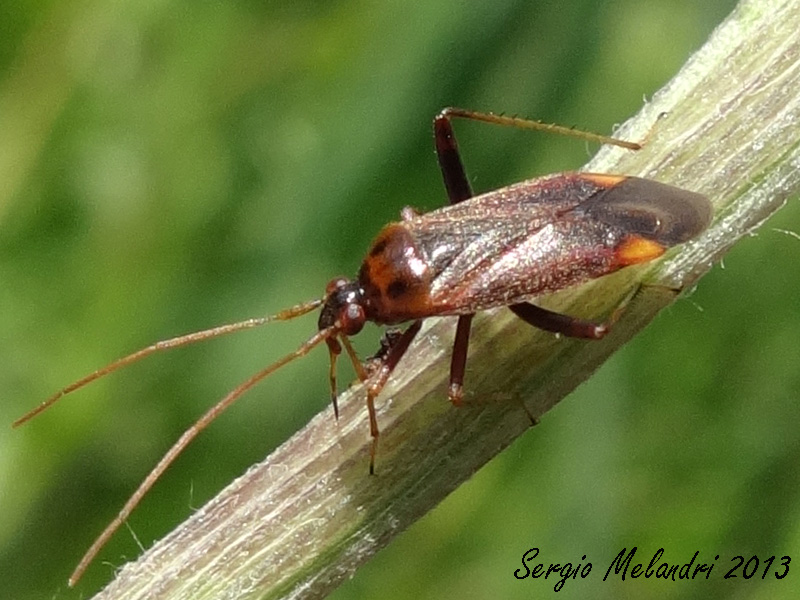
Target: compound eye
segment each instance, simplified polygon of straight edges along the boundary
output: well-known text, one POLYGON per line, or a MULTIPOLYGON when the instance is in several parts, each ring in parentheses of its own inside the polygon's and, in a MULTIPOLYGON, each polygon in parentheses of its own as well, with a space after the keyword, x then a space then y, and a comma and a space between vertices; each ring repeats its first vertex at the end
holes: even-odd
POLYGON ((345 307, 340 316, 340 320, 342 325, 343 334, 350 336, 354 335, 360 332, 363 327, 366 320, 364 309, 360 304, 352 303, 348 303, 345 307))
POLYGON ((327 284, 326 289, 326 295, 329 295, 334 292, 342 288, 348 284, 349 280, 343 277, 339 277, 332 280, 327 284))

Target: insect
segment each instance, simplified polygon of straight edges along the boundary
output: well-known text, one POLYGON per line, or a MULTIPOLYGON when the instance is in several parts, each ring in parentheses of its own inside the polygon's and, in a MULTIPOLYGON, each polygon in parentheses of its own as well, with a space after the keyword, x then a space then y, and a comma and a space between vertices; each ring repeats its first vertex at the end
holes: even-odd
POLYGON ((447 395, 455 405, 461 404, 471 321, 476 312, 505 305, 525 322, 544 330, 578 338, 600 339, 608 332, 610 323, 596 323, 545 310, 529 302, 537 296, 563 289, 660 256, 670 247, 693 238, 706 228, 712 217, 712 206, 703 195, 645 179, 620 175, 564 173, 526 181, 474 197, 466 175, 452 126, 453 117, 555 132, 636 150, 640 144, 518 118, 448 107, 433 119, 436 150, 450 205, 423 215, 404 207, 401 221, 385 226, 373 242, 355 279, 335 278, 327 285, 324 297, 302 303, 271 316, 255 318, 161 341, 111 363, 62 389, 14 423, 20 426, 68 394, 95 380, 154 353, 276 321, 293 319, 319 308, 318 330, 295 350, 259 371, 224 397, 187 430, 157 464, 113 520, 86 553, 68 581, 73 586, 97 554, 156 481, 195 436, 249 389, 283 366, 325 342, 330 356, 329 380, 332 405, 338 419, 336 360, 345 351, 359 378, 365 384, 371 436, 370 473, 374 472, 379 433, 374 402, 420 329, 423 319, 434 316, 458 316, 447 395), (362 364, 348 338, 360 332, 368 320, 380 325, 411 323, 403 332, 392 331, 384 337, 379 354, 362 364))

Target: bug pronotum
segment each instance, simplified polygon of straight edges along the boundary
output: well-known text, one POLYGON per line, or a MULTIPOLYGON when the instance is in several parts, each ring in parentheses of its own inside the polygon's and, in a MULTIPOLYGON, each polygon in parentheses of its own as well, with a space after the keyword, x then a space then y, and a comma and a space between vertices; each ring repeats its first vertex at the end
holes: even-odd
POLYGON ((448 395, 454 406, 461 403, 471 322, 475 312, 507 305, 522 321, 544 330, 578 338, 601 339, 612 323, 595 323, 546 310, 529 302, 539 296, 572 286, 657 257, 671 247, 691 239, 708 227, 713 211, 705 196, 650 180, 621 175, 566 173, 531 179, 474 197, 461 160, 451 120, 461 118, 553 132, 635 150, 640 144, 523 119, 448 107, 434 118, 435 147, 450 205, 423 215, 405 207, 398 222, 388 224, 377 234, 355 279, 335 278, 327 284, 324 297, 297 305, 267 317, 254 318, 160 341, 111 363, 65 387, 13 423, 20 426, 78 388, 154 353, 277 321, 293 319, 319 308, 318 330, 294 350, 242 382, 186 430, 143 481, 118 514, 87 551, 68 581, 74 585, 100 550, 165 470, 197 435, 249 389, 280 368, 325 342, 330 358, 329 376, 332 405, 338 419, 335 362, 344 349, 365 387, 372 441, 369 468, 373 473, 380 432, 374 403, 420 328, 423 319, 434 316, 454 316, 458 318, 452 354, 448 395), (363 365, 349 341, 369 321, 385 326, 411 322, 404 331, 385 336, 380 353, 363 365))

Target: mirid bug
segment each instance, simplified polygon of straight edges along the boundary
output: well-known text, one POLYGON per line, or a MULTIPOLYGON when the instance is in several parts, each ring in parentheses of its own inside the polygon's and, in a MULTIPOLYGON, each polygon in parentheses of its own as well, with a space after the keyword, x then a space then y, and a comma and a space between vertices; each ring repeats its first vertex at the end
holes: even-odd
POLYGON ((334 278, 327 286, 324 297, 294 306, 269 317, 255 318, 161 341, 120 359, 63 388, 13 424, 18 427, 70 393, 99 378, 153 353, 279 320, 289 320, 320 308, 317 332, 295 350, 253 375, 217 403, 183 434, 140 485, 121 510, 85 554, 68 582, 73 586, 97 554, 155 482, 195 436, 250 388, 278 369, 324 342, 329 350, 331 400, 338 419, 335 363, 344 348, 366 390, 371 435, 370 472, 374 472, 379 432, 374 402, 421 327, 422 319, 434 316, 458 316, 447 395, 456 406, 461 402, 471 321, 476 312, 506 305, 525 322, 544 330, 578 338, 601 339, 611 324, 586 321, 540 308, 529 300, 658 257, 669 248, 693 238, 706 228, 712 217, 712 206, 703 195, 645 179, 620 175, 564 173, 526 181, 474 197, 458 149, 451 121, 455 117, 555 132, 632 149, 641 147, 631 142, 512 117, 448 108, 434 118, 436 152, 451 205, 423 215, 404 207, 401 221, 385 226, 373 242, 355 279, 334 278), (380 352, 363 365, 349 341, 369 321, 383 326, 412 322, 402 333, 392 332, 384 338, 380 352))

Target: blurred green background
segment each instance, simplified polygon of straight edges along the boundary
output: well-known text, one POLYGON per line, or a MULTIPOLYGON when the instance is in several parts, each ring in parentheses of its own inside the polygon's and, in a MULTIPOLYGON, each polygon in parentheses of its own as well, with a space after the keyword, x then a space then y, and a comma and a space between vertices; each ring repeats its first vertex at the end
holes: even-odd
MULTIPOLYGON (((58 388, 120 355, 164 337, 271 312, 320 294, 330 277, 354 274, 371 237, 407 203, 426 211, 446 202, 432 146, 431 117, 445 105, 498 110, 608 133, 671 77, 733 7, 732 0, 422 2, 216 2, 107 0, 63 2, 0 3, 0 424, 8 424, 58 388)), ((792 598, 797 577, 723 581, 730 556, 798 554, 800 547, 800 315, 797 310, 799 240, 774 229, 800 231, 799 203, 791 201, 758 235, 742 242, 702 281, 694 295, 677 303, 542 422, 340 587, 333 598, 527 598, 553 595, 553 582, 513 579, 524 551, 538 545, 546 562, 594 562, 592 577, 567 583, 560 598, 792 598), (601 582, 606 566, 621 548, 636 545, 647 555, 664 545, 671 563, 721 556, 710 582, 601 582)), ((86 598, 111 578, 115 567, 141 553, 130 531, 121 530, 74 591, 64 582, 81 555, 179 433, 227 390, 313 332, 316 318, 308 318, 166 354, 96 383, 20 430, 0 429, 0 596, 13 599, 86 598)), ((257 388, 199 438, 134 513, 129 527, 146 547, 327 406, 326 353, 321 350, 257 388)), ((474 187, 483 191, 539 174, 578 167, 588 158, 581 142, 461 122, 456 125, 474 187)), ((365 353, 375 349, 375 331, 356 343, 365 353)))

